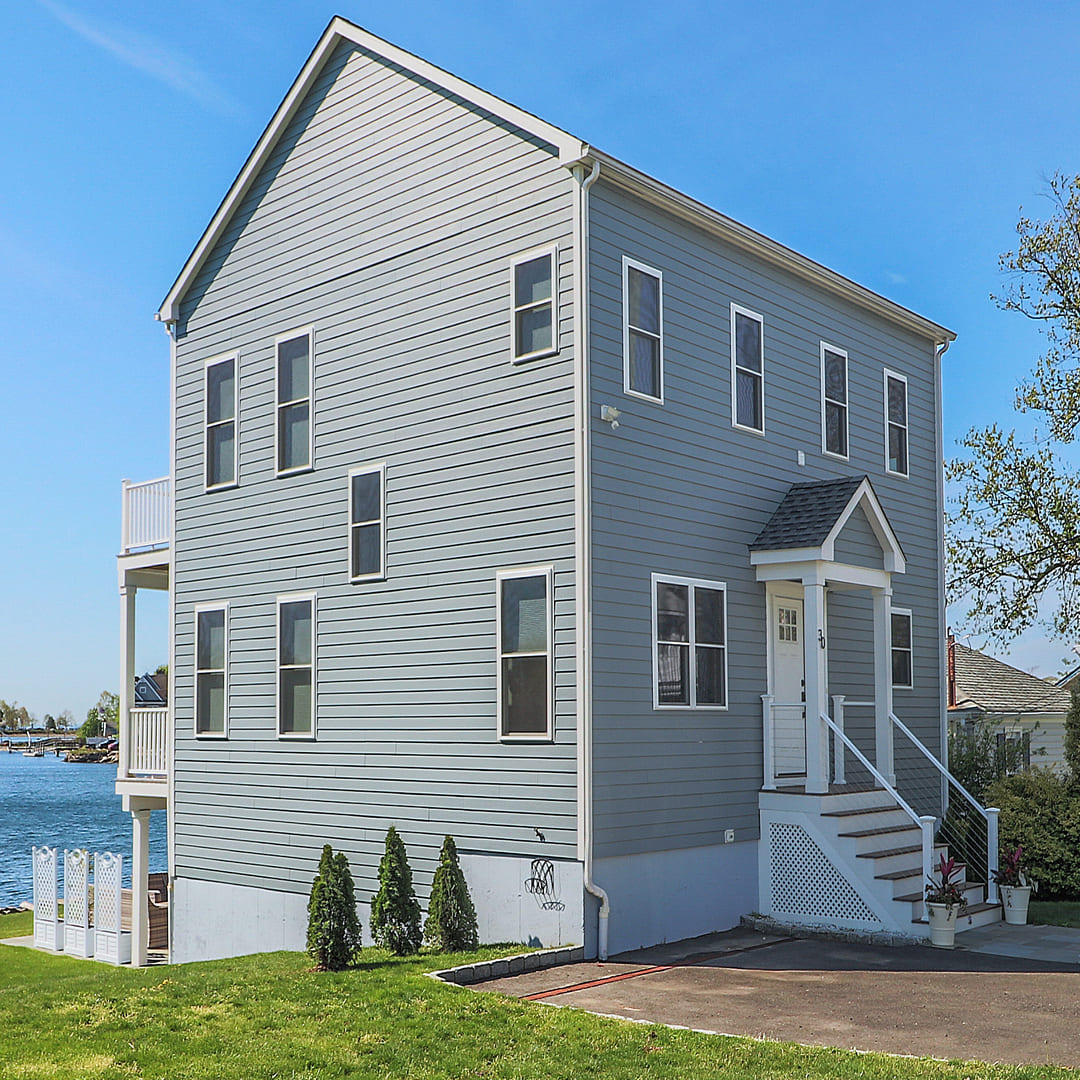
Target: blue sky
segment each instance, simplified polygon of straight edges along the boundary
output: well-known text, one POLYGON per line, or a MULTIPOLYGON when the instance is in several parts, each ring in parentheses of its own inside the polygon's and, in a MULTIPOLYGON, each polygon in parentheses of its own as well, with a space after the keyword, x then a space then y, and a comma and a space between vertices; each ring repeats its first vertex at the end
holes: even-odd
MULTIPOLYGON (((322 3, 180 0, 169 5, 134 5, 106 0, 7 0, 0 46, 0 95, 5 162, 0 174, 0 385, 7 410, 0 431, 0 695, 41 714, 70 708, 79 715, 117 678, 119 609, 115 574, 121 478, 148 479, 168 472, 168 347, 153 313, 329 18, 337 13, 581 137, 863 284, 958 331, 945 363, 945 448, 971 426, 1010 418, 1013 388, 1042 347, 1037 331, 1019 316, 998 312, 987 297, 999 284, 996 256, 1011 245, 1019 205, 1038 210, 1045 175, 1074 170, 1080 83, 1075 75, 1080 8, 1045 2, 1034 15, 1005 3, 951 4, 620 2, 525 4, 493 2, 322 3)), ((140 669, 165 660, 164 604, 153 594, 140 594, 140 669)), ((1028 634, 1011 652, 1014 663, 1042 674, 1056 673, 1069 645, 1028 634)))

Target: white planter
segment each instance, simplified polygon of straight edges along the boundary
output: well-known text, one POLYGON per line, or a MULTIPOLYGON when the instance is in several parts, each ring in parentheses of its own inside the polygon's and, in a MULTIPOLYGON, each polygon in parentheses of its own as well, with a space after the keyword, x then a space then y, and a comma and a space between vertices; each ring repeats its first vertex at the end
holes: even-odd
POLYGON ((1031 891, 1031 886, 1009 886, 1004 885, 999 886, 1005 922, 1011 925, 1026 925, 1031 891))
POLYGON ((959 906, 942 904, 926 903, 926 907, 930 929, 931 944, 935 947, 950 949, 954 947, 954 938, 959 906))

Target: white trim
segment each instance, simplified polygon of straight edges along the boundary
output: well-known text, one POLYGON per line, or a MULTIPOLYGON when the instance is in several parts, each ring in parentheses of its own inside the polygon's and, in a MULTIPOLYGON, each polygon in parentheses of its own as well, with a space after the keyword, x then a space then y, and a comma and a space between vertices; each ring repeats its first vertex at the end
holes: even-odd
POLYGON ((731 397, 731 421, 733 428, 763 436, 766 428, 765 417, 765 362, 764 317, 760 314, 731 301, 730 308, 731 397), (737 405, 737 370, 741 370, 759 379, 761 416, 761 427, 757 428, 739 423, 737 405), (747 368, 739 368, 737 364, 737 352, 736 319, 737 315, 757 321, 759 326, 760 372, 755 372, 747 368))
POLYGON ((663 280, 662 272, 630 257, 622 255, 622 312, 624 393, 655 404, 664 404, 664 371, 663 280), (631 388, 630 325, 628 282, 630 268, 656 279, 658 284, 658 320, 659 334, 636 327, 632 328, 637 332, 658 339, 658 397, 631 388))
POLYGON ((822 546, 823 558, 833 560, 835 541, 858 505, 863 507, 869 523, 882 549, 884 570, 903 574, 906 570, 906 560, 899 542, 868 478, 864 478, 835 523, 822 546))
POLYGON ((314 326, 308 326, 289 332, 279 334, 274 337, 273 355, 274 371, 274 468, 276 477, 285 477, 311 471, 314 467, 314 376, 315 330, 314 326), (280 418, 283 408, 307 400, 309 415, 308 429, 308 462, 303 465, 282 469, 280 465, 280 418), (308 393, 306 398, 297 398, 284 403, 280 399, 280 365, 278 351, 281 344, 299 339, 306 336, 308 340, 308 393))
POLYGON ((884 431, 884 462, 885 472, 889 475, 904 477, 909 477, 911 465, 910 458, 910 409, 908 383, 906 376, 886 368, 883 372, 883 409, 884 431), (905 443, 906 471, 894 470, 890 468, 889 457, 889 431, 890 427, 888 385, 890 377, 904 384, 905 422, 903 426, 905 443))
POLYGON ((352 583, 376 580, 385 580, 387 576, 386 567, 386 461, 354 467, 348 471, 347 492, 347 518, 348 522, 347 547, 348 580, 352 583), (354 575, 352 559, 353 552, 352 537, 353 529, 360 526, 375 524, 377 520, 380 528, 380 566, 377 572, 354 575), (352 489, 354 476, 367 475, 378 472, 380 477, 380 515, 378 519, 362 522, 355 522, 352 516, 353 510, 352 489))
POLYGON ((510 350, 512 363, 517 364, 559 354, 560 348, 559 317, 559 268, 558 243, 553 243, 513 257, 510 263, 510 350), (516 317, 519 310, 539 307, 545 303, 551 306, 552 345, 547 348, 520 355, 517 354, 517 326, 516 317), (516 268, 524 263, 533 261, 545 256, 549 257, 551 288, 551 296, 547 300, 518 304, 516 292, 516 268))
MULTIPOLYGON (((239 480, 239 352, 233 352, 209 358, 204 363, 203 384, 202 388, 203 400, 203 492, 218 491, 238 487, 239 480), (233 463, 233 477, 231 481, 212 485, 208 483, 209 449, 209 374, 210 368, 228 362, 232 362, 234 387, 233 404, 233 415, 231 419, 213 422, 218 426, 231 422, 233 426, 234 438, 233 463)), ((175 544, 175 531, 171 542, 175 544)), ((175 489, 172 496, 175 504, 175 489)))
MULTIPOLYGON (((275 715, 277 738, 285 740, 314 740, 316 736, 317 698, 317 594, 313 591, 277 595, 275 599, 275 715), (307 601, 311 607, 311 723, 310 732, 282 732, 281 725, 280 677, 282 668, 281 659, 281 608, 285 603, 307 601)), ((309 665, 292 665, 296 668, 305 667, 309 665)))
POLYGON ((552 742, 554 738, 554 697, 555 685, 554 628, 553 565, 496 570, 496 717, 497 735, 500 742, 552 742), (546 653, 532 652, 507 654, 513 656, 533 656, 546 655, 548 663, 547 680, 547 728, 545 732, 507 733, 503 732, 503 717, 502 713, 503 689, 502 663, 504 654, 502 648, 502 583, 506 580, 544 576, 546 584, 546 653))
POLYGON ((228 601, 199 603, 193 606, 194 628, 193 671, 194 675, 193 734, 197 739, 228 739, 229 721, 230 651, 229 647, 230 625, 230 605, 228 601), (219 669, 200 669, 198 665, 199 661, 199 615, 219 611, 224 612, 224 667, 222 671, 224 678, 223 694, 224 698, 223 731, 199 731, 199 696, 198 679, 201 671, 214 672, 219 669))
POLYGON ((728 654, 729 649, 726 582, 653 572, 650 579, 652 666, 651 678, 654 710, 661 711, 725 711, 729 710, 730 696, 728 654), (688 666, 689 704, 660 704, 659 697, 657 586, 660 582, 688 587, 688 636, 689 660, 688 666), (723 634, 724 642, 722 646, 704 645, 705 648, 723 648, 724 704, 707 703, 702 705, 697 702, 696 651, 696 606, 695 599, 697 586, 723 594, 723 634))
MULTIPOLYGON (((847 461, 850 457, 850 420, 849 359, 847 351, 820 340, 821 411, 821 450, 824 455, 837 459, 847 461), (842 358, 844 363, 844 387, 845 399, 843 403, 844 417, 844 441, 848 451, 843 454, 827 449, 826 388, 826 351, 842 358)), ((827 400, 836 406, 842 404, 832 399, 827 400)))
POLYGON ((898 689, 907 690, 914 689, 914 631, 912 613, 912 609, 890 606, 889 611, 890 618, 889 623, 889 655, 890 659, 889 678, 894 690, 898 689), (900 651, 907 651, 911 657, 909 667, 911 674, 911 683, 903 684, 892 682, 893 661, 893 654, 897 649, 893 642, 892 629, 892 616, 906 617, 908 621, 909 637, 909 644, 906 650, 900 647, 900 651))

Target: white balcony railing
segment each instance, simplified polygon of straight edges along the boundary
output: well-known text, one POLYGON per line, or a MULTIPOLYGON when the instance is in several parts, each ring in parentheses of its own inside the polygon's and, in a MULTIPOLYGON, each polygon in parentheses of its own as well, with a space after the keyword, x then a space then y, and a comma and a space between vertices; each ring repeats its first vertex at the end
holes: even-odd
POLYGON ((171 503, 171 477, 165 477, 154 480, 134 483, 126 479, 122 481, 122 524, 121 555, 166 546, 170 543, 171 503))
POLYGON ((128 776, 120 778, 158 779, 166 777, 168 772, 168 708, 137 708, 131 710, 128 734, 130 740, 126 759, 128 776))

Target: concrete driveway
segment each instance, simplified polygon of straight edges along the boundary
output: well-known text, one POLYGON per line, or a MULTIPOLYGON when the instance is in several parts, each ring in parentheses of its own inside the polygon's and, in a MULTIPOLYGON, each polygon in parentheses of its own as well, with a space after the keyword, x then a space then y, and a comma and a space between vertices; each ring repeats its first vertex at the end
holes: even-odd
POLYGON ((477 988, 603 1014, 714 1032, 833 1047, 1016 1064, 1055 1064, 1080 1068, 1080 963, 1061 964, 961 950, 947 951, 921 946, 889 947, 772 937, 743 928, 724 933, 617 957, 607 963, 585 962, 477 984, 477 988))

